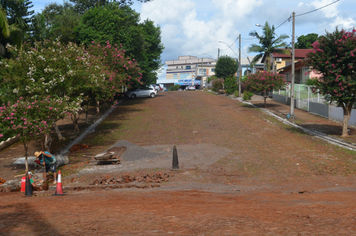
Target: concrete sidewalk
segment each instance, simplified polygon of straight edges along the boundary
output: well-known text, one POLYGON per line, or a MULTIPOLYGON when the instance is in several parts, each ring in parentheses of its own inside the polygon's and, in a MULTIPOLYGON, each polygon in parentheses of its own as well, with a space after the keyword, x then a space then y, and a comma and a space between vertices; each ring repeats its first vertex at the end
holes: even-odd
MULTIPOLYGON (((338 122, 310 113, 306 111, 295 108, 294 111, 295 116, 294 123, 295 123, 305 128, 316 131, 321 132, 330 136, 338 138, 351 143, 356 143, 356 127, 349 127, 349 137, 345 138, 341 138, 342 130, 342 123, 338 122)), ((288 113, 290 113, 290 106, 283 103, 277 102, 270 98, 267 98, 266 105, 266 109, 279 116, 279 117, 286 118, 288 113)), ((250 101, 254 105, 261 108, 265 108, 264 105, 264 101, 262 96, 254 95, 250 101)))

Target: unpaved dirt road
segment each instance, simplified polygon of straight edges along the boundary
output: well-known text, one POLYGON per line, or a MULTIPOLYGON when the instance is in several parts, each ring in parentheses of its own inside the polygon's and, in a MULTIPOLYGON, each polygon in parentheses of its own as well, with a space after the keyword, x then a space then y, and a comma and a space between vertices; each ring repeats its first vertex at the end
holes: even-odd
MULTIPOLYGON (((23 193, 0 193, 0 235, 356 235, 355 170, 356 170, 355 153, 331 145, 284 125, 255 109, 225 97, 211 94, 206 92, 172 92, 160 93, 155 99, 127 100, 118 108, 91 134, 82 143, 90 145, 96 144, 87 151, 98 153, 108 148, 118 140, 124 140, 163 154, 155 159, 146 160, 101 168, 97 171, 88 171, 88 166, 84 164, 84 170, 76 172, 76 183, 72 183, 73 175, 63 178, 63 186, 81 185, 86 187, 96 176, 105 175, 117 176, 125 172, 138 173, 167 172, 173 175, 168 182, 161 183, 160 187, 140 189, 130 188, 99 190, 67 190, 67 195, 62 197, 42 196, 26 198, 23 193), (178 154, 182 152, 179 171, 170 171, 169 148, 177 144, 178 154)), ((83 152, 71 153, 71 158, 82 156, 83 152)))

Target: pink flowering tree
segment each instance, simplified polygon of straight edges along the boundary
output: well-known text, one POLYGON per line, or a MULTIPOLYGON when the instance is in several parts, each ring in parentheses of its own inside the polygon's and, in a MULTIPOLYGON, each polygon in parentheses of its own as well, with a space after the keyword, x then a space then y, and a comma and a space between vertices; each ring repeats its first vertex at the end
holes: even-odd
POLYGON ((46 135, 48 135, 54 122, 63 117, 63 108, 66 104, 60 99, 48 96, 40 100, 25 100, 22 96, 18 100, 12 103, 9 102, 0 107, 0 140, 4 137, 4 133, 7 136, 12 137, 17 135, 23 143, 25 151, 26 174, 28 171, 28 165, 27 161, 28 153, 28 144, 31 140, 35 140, 39 139, 43 140, 46 135))
POLYGON ((281 89, 285 87, 286 83, 284 76, 284 75, 279 74, 275 74, 271 72, 264 71, 255 74, 251 74, 247 75, 243 82, 245 90, 249 92, 256 93, 261 93, 264 99, 264 105, 266 108, 266 100, 269 95, 270 92, 281 89))
MULTIPOLYGON (((101 61, 86 52, 83 45, 79 46, 75 44, 71 43, 64 45, 58 39, 54 40, 45 40, 41 42, 36 42, 32 45, 24 44, 23 49, 19 51, 15 46, 7 45, 7 49, 16 57, 11 59, 3 60, 0 64, 0 91, 6 91, 7 95, 0 103, 16 101, 20 96, 28 100, 34 100, 33 97, 40 100, 48 96, 55 96, 62 100, 66 105, 62 107, 62 111, 70 115, 74 124, 75 130, 78 131, 78 121, 80 113, 82 109, 81 105, 84 99, 88 94, 105 88, 106 75, 103 73, 104 67, 101 61)), ((104 96, 107 94, 100 93, 104 96)), ((58 139, 61 139, 61 134, 58 139)))
MULTIPOLYGON (((135 59, 131 59, 125 56, 125 51, 122 46, 118 47, 117 45, 111 46, 108 40, 105 46, 98 44, 93 41, 89 46, 87 50, 91 55, 102 61, 106 68, 105 74, 106 76, 106 80, 105 87, 103 89, 109 93, 109 97, 106 97, 106 100, 111 100, 115 95, 120 94, 123 96, 123 94, 127 88, 128 89, 142 85, 141 78, 142 78, 142 74, 138 65, 135 59)), ((99 93, 94 96, 98 97, 99 93)))
POLYGON ((313 48, 308 54, 307 57, 306 64, 313 67, 314 70, 319 71, 322 76, 318 78, 311 79, 307 84, 315 86, 314 92, 324 95, 327 100, 331 102, 335 101, 339 107, 342 107, 343 111, 343 120, 342 137, 347 137, 348 133, 347 129, 349 119, 351 114, 352 108, 356 101, 356 52, 356 31, 355 29, 351 32, 336 29, 333 33, 328 33, 319 40, 312 44, 313 48))

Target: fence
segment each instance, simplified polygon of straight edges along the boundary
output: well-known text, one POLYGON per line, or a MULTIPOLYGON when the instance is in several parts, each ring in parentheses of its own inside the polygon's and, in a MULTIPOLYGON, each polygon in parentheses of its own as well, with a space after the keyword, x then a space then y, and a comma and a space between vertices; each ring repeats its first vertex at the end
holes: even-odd
MULTIPOLYGON (((312 87, 306 85, 298 84, 294 84, 294 95, 295 99, 294 100, 295 108, 301 109, 309 112, 314 113, 327 118, 341 122, 342 122, 343 118, 343 112, 342 108, 334 106, 336 104, 330 104, 322 95, 313 93, 312 91, 312 87)), ((290 97, 291 91, 290 85, 284 90, 273 91, 273 100, 290 105, 290 97)), ((351 118, 350 116, 349 125, 356 126, 356 109, 352 109, 351 118)))
MULTIPOLYGON (((295 107, 303 110, 310 111, 310 103, 327 104, 329 103, 324 99, 324 97, 319 94, 316 94, 312 92, 312 88, 310 86, 299 84, 295 84, 294 87, 295 107)), ((273 91, 273 99, 279 102, 290 104, 291 90, 290 86, 291 85, 287 86, 285 90, 283 90, 273 91)))

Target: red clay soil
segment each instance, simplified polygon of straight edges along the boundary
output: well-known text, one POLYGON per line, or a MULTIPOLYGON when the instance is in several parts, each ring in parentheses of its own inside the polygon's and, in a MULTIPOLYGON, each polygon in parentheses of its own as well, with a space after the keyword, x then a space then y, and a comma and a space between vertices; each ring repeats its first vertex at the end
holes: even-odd
MULTIPOLYGON (((44 196, 54 193, 54 188, 46 192, 39 192, 37 197, 25 197, 23 193, 0 193, 0 235, 270 235, 356 235, 356 219, 355 184, 356 162, 355 153, 332 145, 285 125, 256 109, 225 97, 199 91, 187 92, 160 92, 156 98, 150 99, 127 100, 120 106, 97 128, 95 133, 90 134, 80 144, 92 146, 87 150, 78 150, 70 153, 70 158, 74 160, 86 153, 101 153, 119 140, 126 140, 137 145, 158 149, 177 145, 178 153, 181 157, 179 171, 170 171, 171 166, 161 167, 164 159, 150 160, 149 165, 156 164, 156 168, 142 168, 139 162, 127 166, 119 164, 108 174, 103 167, 102 172, 83 171, 63 178, 65 196, 44 196), (131 171, 131 175, 161 172, 173 174, 168 180, 153 188, 130 188, 110 189, 92 188, 92 190, 73 190, 73 181, 87 187, 94 179, 103 175, 119 176, 137 165, 137 170, 131 171), (197 162, 203 152, 207 161, 197 162)), ((63 172, 88 166, 87 161, 63 167, 63 172)), ((318 125, 323 118, 305 113, 306 118, 318 125)))

